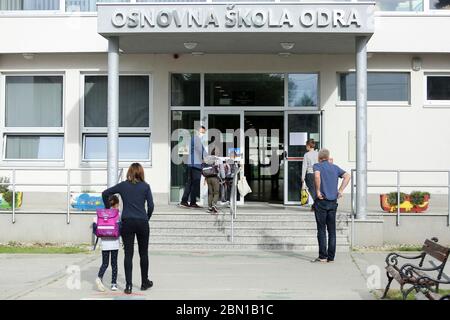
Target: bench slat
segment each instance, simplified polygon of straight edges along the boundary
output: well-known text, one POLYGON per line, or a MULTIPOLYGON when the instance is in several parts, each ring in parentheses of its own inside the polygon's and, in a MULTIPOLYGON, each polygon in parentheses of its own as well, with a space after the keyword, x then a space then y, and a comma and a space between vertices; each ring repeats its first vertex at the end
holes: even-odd
POLYGON ((449 248, 443 246, 435 242, 428 239, 427 239, 424 244, 422 250, 428 254, 429 255, 441 262, 443 262, 447 260, 450 251, 449 248))

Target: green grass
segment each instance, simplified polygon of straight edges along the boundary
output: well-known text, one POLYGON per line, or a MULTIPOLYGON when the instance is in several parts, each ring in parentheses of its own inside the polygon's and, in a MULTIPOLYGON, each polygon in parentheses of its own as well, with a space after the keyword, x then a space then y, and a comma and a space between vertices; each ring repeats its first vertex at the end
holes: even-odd
POLYGON ((38 243, 32 244, 24 244, 13 242, 6 244, 0 244, 0 254, 72 254, 87 253, 90 251, 90 247, 86 245, 72 246, 65 246, 50 244, 42 244, 38 243))
POLYGON ((371 252, 369 251, 376 252, 418 252, 422 251, 422 246, 420 245, 398 245, 396 246, 390 246, 370 247, 353 247, 353 251, 358 252, 371 252))
MULTIPOLYGON (((386 299, 387 300, 403 300, 403 296, 399 289, 390 289, 388 292, 386 299)), ((442 295, 446 295, 450 294, 450 289, 440 289, 439 292, 442 295)), ((416 291, 412 292, 407 296, 407 300, 415 300, 415 292, 416 291)), ((383 292, 381 291, 376 293, 377 298, 381 298, 383 292)))

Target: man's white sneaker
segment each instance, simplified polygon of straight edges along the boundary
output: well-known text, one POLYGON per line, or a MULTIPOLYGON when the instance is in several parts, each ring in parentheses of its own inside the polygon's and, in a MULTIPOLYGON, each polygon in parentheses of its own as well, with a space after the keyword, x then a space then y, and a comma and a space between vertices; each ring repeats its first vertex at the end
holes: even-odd
POLYGON ((105 288, 102 282, 102 279, 98 278, 96 278, 95 282, 98 290, 101 292, 104 292, 105 290, 105 288))
POLYGON ((118 289, 117 284, 112 284, 111 287, 111 291, 118 291, 118 289))

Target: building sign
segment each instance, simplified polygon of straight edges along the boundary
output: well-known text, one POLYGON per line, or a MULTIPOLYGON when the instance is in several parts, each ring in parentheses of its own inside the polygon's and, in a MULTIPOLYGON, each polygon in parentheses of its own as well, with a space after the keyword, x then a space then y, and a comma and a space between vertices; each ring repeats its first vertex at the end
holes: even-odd
POLYGON ((296 4, 230 4, 208 3, 183 5, 177 4, 145 4, 141 5, 133 4, 98 4, 98 33, 103 34, 132 33, 156 33, 217 32, 334 32, 357 33, 373 33, 373 16, 374 4, 366 3, 351 2, 352 3, 321 4, 304 4, 300 3, 296 4))

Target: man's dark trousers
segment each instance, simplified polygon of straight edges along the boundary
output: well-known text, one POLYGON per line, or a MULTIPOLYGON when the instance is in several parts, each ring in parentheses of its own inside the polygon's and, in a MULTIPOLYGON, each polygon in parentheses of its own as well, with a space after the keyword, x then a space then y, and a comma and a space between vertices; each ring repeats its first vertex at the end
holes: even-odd
POLYGON ((196 168, 188 165, 187 170, 187 184, 186 182, 185 188, 182 199, 182 202, 188 202, 188 201, 190 197, 190 204, 196 204, 197 198, 200 194, 201 169, 196 168))
POLYGON ((319 245, 319 259, 326 259, 329 261, 333 261, 335 257, 336 249, 336 213, 338 205, 336 200, 333 201, 316 199, 315 204, 315 214, 317 225, 318 232, 317 234, 319 245), (327 247, 327 230, 328 232, 328 250, 327 247))

